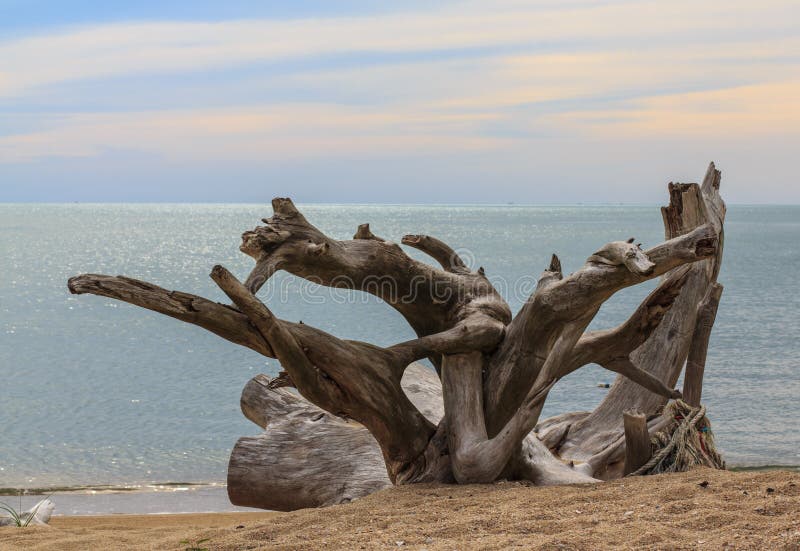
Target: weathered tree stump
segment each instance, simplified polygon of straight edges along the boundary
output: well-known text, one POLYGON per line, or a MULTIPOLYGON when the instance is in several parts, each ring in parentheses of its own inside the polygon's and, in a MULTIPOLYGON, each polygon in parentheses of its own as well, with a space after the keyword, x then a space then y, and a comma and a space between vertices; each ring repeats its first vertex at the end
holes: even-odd
POLYGON ((627 475, 635 471, 649 460, 651 456, 650 438, 645 414, 634 411, 627 411, 623 413, 623 423, 625 438, 625 463, 624 474, 627 475))
POLYGON ((566 277, 555 254, 528 301, 515 316, 481 269, 473 272, 448 244, 427 235, 405 235, 400 243, 423 251, 440 264, 437 268, 409 257, 398 244, 373 235, 366 223, 358 227, 353 240, 335 241, 310 224, 289 199, 273 200, 274 215, 265 224, 243 234, 241 250, 254 258, 256 265, 243 283, 220 265, 210 275, 233 303, 232 307, 128 278, 86 274, 69 279, 69 290, 120 299, 202 327, 228 340, 279 360, 286 373, 273 380, 260 376, 247 384, 242 399, 243 413, 266 431, 260 436, 241 438, 231 455, 228 490, 234 503, 281 510, 340 503, 392 484, 427 482, 475 483, 518 477, 539 484, 579 483, 619 477, 625 473, 626 453, 623 412, 634 409, 646 415, 650 435, 669 423, 659 415, 668 400, 682 396, 674 388, 688 356, 692 366, 687 378, 686 392, 699 402, 705 356, 721 287, 716 283, 721 257, 725 206, 719 194, 720 174, 711 163, 702 184, 669 184, 670 205, 662 209, 666 241, 645 251, 631 240, 611 242, 589 256, 584 265, 566 277), (400 312, 419 337, 385 348, 361 342, 343 340, 308 325, 277 319, 255 294, 278 269, 327 286, 370 292, 400 312), (566 375, 592 362, 619 374, 605 400, 593 411, 569 413, 545 420, 538 419, 551 387, 566 375), (603 303, 617 291, 661 276, 661 281, 624 324, 609 330, 585 331, 603 303), (413 362, 428 357, 437 370, 430 370, 413 362))

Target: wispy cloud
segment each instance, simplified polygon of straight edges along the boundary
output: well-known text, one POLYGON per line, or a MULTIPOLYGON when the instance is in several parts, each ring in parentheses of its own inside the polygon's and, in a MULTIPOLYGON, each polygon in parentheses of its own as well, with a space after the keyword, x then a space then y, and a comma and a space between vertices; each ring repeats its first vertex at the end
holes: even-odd
POLYGON ((191 161, 210 160, 282 160, 314 157, 359 156, 385 155, 388 150, 397 155, 427 155, 449 151, 483 150, 499 146, 501 139, 481 136, 474 126, 497 117, 489 113, 475 114, 422 113, 401 110, 371 111, 359 108, 311 104, 249 107, 239 109, 86 114, 53 117, 47 130, 0 138, 0 162, 23 162, 42 157, 90 157, 110 148, 152 153, 173 160, 191 161))
POLYGON ((618 138, 639 138, 651 135, 668 136, 684 136, 689 140, 737 137, 760 141, 765 136, 787 136, 797 138, 800 134, 800 109, 796 108, 800 93, 800 79, 797 80, 686 93, 639 98, 626 104, 624 108, 601 110, 576 110, 568 113, 552 116, 553 124, 568 125, 577 131, 603 135, 612 135, 618 138))
POLYGON ((539 45, 550 42, 567 44, 591 42, 595 48, 598 41, 632 46, 667 40, 676 45, 687 40, 700 43, 752 33, 749 29, 784 34, 794 30, 795 2, 771 0, 756 3, 743 0, 718 1, 698 3, 685 0, 666 3, 655 1, 643 2, 589 3, 579 6, 542 3, 541 7, 524 9, 519 3, 474 4, 418 13, 358 17, 291 20, 246 20, 212 23, 139 23, 93 26, 34 36, 0 45, 0 75, 4 75, 3 94, 23 94, 29 88, 67 80, 133 74, 204 70, 254 62, 353 52, 409 53, 437 50, 539 45))
POLYGON ((144 152, 156 159, 210 162, 402 157, 409 159, 480 152, 500 169, 544 139, 573 144, 579 150, 604 139, 635 148, 648 139, 747 141, 779 136, 800 141, 800 121, 795 106, 800 84, 800 38, 795 27, 800 8, 789 0, 688 2, 562 1, 523 2, 509 0, 493 2, 460 2, 368 16, 190 22, 133 22, 50 29, 0 44, 0 164, 48 163, 57 158, 91 159, 108 150, 144 152))

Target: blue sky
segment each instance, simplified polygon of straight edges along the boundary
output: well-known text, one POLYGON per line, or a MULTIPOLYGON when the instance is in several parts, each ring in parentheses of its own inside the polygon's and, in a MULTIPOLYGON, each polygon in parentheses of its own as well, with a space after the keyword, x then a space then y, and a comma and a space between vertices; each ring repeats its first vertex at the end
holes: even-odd
POLYGON ((423 2, 208 2, 61 2, 0 0, 0 201, 265 201, 285 194, 303 202, 664 202, 666 181, 697 181, 711 159, 723 170, 726 198, 737 203, 800 203, 793 162, 800 148, 800 12, 797 1, 592 1, 588 0, 423 2))

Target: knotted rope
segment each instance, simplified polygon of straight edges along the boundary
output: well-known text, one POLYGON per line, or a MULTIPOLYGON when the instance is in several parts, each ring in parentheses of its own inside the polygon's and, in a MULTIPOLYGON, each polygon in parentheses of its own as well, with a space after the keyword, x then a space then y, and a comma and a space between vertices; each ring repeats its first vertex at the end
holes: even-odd
POLYGON ((720 469, 725 469, 725 463, 716 450, 709 422, 705 416, 706 410, 705 406, 694 408, 682 400, 677 400, 666 405, 662 414, 675 419, 676 423, 670 426, 663 432, 656 433, 651 439, 652 456, 650 460, 626 476, 633 476, 671 472, 683 472, 694 466, 702 465, 720 469))

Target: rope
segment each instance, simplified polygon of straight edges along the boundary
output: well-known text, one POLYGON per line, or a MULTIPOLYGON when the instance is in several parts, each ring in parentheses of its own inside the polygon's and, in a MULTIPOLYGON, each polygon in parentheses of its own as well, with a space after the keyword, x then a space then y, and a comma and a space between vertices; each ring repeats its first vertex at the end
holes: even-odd
POLYGON ((694 464, 704 464, 718 468, 724 468, 724 463, 714 448, 710 428, 707 424, 699 429, 695 428, 705 417, 706 410, 705 406, 694 408, 680 399, 675 402, 667 405, 664 410, 663 415, 671 414, 679 423, 670 436, 662 433, 655 435, 651 442, 654 447, 660 447, 659 451, 653 455, 649 461, 626 476, 635 476, 683 470, 694 464), (695 434, 700 448, 700 455, 696 449, 692 449, 695 434), (661 463, 674 453, 673 461, 666 466, 661 463))

